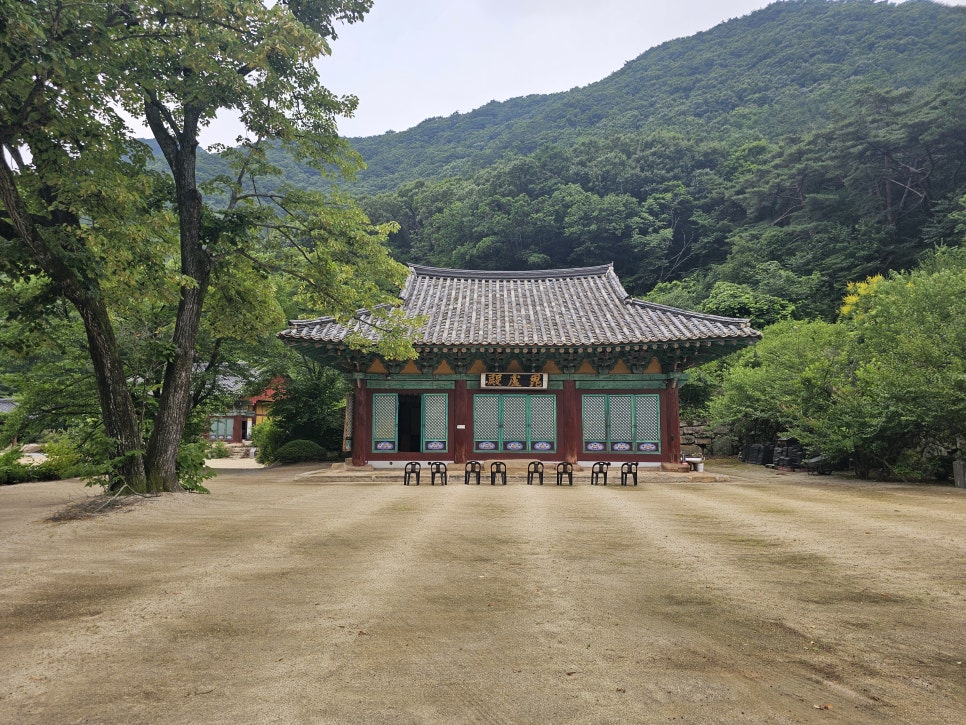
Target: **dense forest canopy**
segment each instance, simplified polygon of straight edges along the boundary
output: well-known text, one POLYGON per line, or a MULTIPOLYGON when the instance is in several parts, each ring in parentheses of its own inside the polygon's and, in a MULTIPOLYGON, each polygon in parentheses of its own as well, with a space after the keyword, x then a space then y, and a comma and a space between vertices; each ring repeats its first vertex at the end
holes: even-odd
POLYGON ((566 145, 548 145, 531 154, 507 157, 470 177, 408 183, 396 191, 367 198, 362 203, 373 220, 397 220, 402 229, 390 239, 401 261, 465 268, 516 269, 576 266, 612 262, 632 293, 688 307, 700 306, 720 283, 744 285, 760 295, 784 299, 801 316, 833 316, 848 281, 914 265, 926 249, 960 241, 948 217, 966 190, 966 81, 959 79, 915 90, 883 91, 867 85, 844 100, 835 117, 819 130, 774 141, 763 138, 729 142, 681 133, 672 129, 587 137, 566 145))
POLYGON ((647 51, 602 81, 567 92, 492 102, 469 113, 429 119, 409 130, 352 140, 369 167, 360 174, 358 187, 369 193, 389 191, 408 181, 469 175, 510 154, 526 155, 547 144, 569 145, 586 135, 603 136, 670 129, 688 136, 733 140, 761 137, 774 141, 789 134, 805 134, 822 128, 859 86, 870 85, 881 90, 921 87, 966 73, 966 9, 919 0, 896 5, 872 0, 788 0, 768 7, 686 38, 672 40, 647 51))

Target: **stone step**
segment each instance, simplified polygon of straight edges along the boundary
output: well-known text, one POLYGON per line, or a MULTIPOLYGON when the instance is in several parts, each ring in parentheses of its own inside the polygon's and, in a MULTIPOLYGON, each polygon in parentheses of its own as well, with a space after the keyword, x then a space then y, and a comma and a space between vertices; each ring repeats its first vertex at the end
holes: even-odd
POLYGON ((228 444, 229 452, 229 458, 234 459, 243 459, 252 457, 253 446, 246 444, 228 444))

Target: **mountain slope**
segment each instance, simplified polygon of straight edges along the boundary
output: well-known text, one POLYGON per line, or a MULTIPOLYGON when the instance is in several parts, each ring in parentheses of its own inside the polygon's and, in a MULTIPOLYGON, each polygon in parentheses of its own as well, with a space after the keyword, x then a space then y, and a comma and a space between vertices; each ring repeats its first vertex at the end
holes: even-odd
POLYGON ((687 38, 670 41, 648 51, 600 82, 564 93, 531 96, 490 103, 470 113, 430 119, 407 131, 351 140, 369 164, 354 188, 362 192, 388 191, 407 181, 464 175, 488 166, 509 153, 527 153, 547 143, 566 143, 590 132, 615 133, 667 127, 682 131, 725 137, 762 135, 768 139, 821 127, 857 86, 872 85, 881 88, 917 87, 966 73, 966 8, 945 6, 926 0, 914 0, 897 5, 869 0, 796 0, 781 2, 687 38))

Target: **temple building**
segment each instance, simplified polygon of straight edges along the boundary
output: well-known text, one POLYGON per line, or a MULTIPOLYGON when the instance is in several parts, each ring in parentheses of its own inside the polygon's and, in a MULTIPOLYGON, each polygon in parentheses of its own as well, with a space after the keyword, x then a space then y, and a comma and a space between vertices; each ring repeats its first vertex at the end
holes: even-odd
POLYGON ((351 349, 346 340, 352 335, 377 335, 364 310, 349 327, 328 318, 294 321, 278 337, 344 372, 353 387, 346 413, 345 444, 354 465, 401 466, 403 462, 531 459, 577 463, 637 461, 642 468, 680 460, 678 391, 688 368, 754 343, 761 335, 746 320, 692 312, 635 299, 627 294, 611 265, 593 267, 534 271, 472 271, 413 266, 399 300, 406 315, 426 321, 415 335, 416 359, 399 362, 351 349))

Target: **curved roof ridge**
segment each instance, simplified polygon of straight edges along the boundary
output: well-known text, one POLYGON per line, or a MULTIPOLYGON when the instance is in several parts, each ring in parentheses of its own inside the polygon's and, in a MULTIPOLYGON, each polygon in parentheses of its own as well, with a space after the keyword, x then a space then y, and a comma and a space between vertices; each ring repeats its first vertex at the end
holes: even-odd
POLYGON ((421 265, 409 265, 414 275, 429 277, 468 279, 551 279, 600 276, 613 271, 613 262, 603 265, 588 267, 582 267, 540 270, 520 270, 516 271, 508 270, 497 271, 489 270, 470 270, 439 268, 421 265))
POLYGON ((628 295, 625 299, 626 303, 638 306, 646 307, 679 315, 723 322, 728 323, 742 323, 746 325, 750 325, 750 318, 737 318, 717 315, 679 308, 641 299, 628 295))

